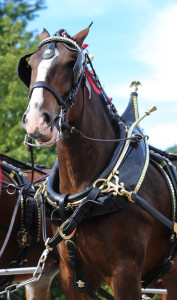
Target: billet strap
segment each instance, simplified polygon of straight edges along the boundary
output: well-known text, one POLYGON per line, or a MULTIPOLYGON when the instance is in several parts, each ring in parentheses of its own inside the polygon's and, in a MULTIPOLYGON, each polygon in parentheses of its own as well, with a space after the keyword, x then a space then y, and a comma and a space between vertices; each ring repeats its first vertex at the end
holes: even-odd
POLYGON ((171 230, 173 231, 174 229, 174 223, 166 217, 155 208, 150 205, 149 203, 139 196, 137 194, 133 193, 131 194, 131 198, 133 201, 134 202, 142 208, 152 216, 160 222, 171 230))

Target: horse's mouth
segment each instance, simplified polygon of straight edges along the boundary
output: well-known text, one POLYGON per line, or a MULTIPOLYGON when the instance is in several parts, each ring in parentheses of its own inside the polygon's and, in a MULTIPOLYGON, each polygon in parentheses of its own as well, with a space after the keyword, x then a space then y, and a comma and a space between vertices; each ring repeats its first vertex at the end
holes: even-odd
POLYGON ((40 146, 40 145, 48 147, 53 145, 56 142, 57 136, 58 129, 57 131, 56 127, 54 127, 50 129, 50 133, 49 134, 44 136, 41 138, 35 140, 36 144, 40 146))
POLYGON ((37 140, 37 142, 42 143, 50 141, 50 138, 51 140, 53 133, 52 135, 52 131, 51 130, 50 134, 42 138, 37 140))

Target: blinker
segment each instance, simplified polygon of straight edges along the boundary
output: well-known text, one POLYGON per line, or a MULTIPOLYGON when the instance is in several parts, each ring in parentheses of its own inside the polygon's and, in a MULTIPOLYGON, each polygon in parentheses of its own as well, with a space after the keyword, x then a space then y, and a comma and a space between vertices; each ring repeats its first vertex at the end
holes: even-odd
POLYGON ((75 41, 74 43, 74 41, 70 38, 56 35, 47 39, 42 42, 41 43, 36 51, 27 54, 20 58, 17 69, 17 72, 19 77, 28 88, 29 88, 31 79, 31 68, 28 63, 26 59, 28 58, 39 50, 42 46, 48 42, 50 42, 48 46, 44 51, 42 55, 42 59, 49 59, 53 57, 55 53, 55 50, 56 42, 64 42, 65 46, 68 43, 73 45, 78 54, 76 62, 73 68, 74 76, 74 86, 78 85, 77 84, 82 71, 82 66, 83 60, 82 55, 82 51, 75 41))
POLYGON ((49 45, 44 51, 42 55, 42 59, 49 59, 53 57, 55 53, 55 42, 51 42, 49 45))
POLYGON ((28 88, 29 88, 31 79, 31 68, 28 63, 26 59, 39 50, 36 50, 36 51, 29 53, 20 58, 17 68, 17 73, 19 77, 28 88))

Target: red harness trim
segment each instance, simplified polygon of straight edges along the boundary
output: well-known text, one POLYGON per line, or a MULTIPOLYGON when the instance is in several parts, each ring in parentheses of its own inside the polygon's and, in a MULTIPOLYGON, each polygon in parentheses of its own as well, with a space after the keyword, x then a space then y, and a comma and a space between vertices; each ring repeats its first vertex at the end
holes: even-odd
POLYGON ((74 236, 76 229, 76 227, 70 236, 70 238, 74 236))
POLYGON ((87 70, 86 68, 85 70, 86 74, 89 81, 91 85, 97 94, 98 93, 100 96, 102 92, 97 88, 90 75, 88 71, 87 70))

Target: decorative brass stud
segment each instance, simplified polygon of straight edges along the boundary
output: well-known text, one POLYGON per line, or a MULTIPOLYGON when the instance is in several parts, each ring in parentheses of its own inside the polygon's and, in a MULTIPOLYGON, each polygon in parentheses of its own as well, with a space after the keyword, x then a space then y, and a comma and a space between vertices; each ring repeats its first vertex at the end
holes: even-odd
POLYGON ((84 288, 85 286, 85 282, 84 282, 80 280, 76 282, 78 283, 77 284, 79 288, 84 288))

